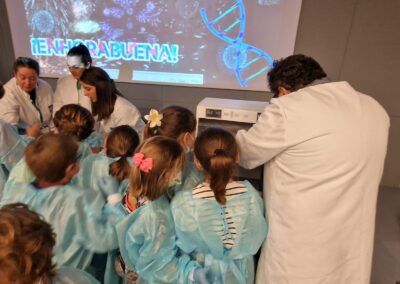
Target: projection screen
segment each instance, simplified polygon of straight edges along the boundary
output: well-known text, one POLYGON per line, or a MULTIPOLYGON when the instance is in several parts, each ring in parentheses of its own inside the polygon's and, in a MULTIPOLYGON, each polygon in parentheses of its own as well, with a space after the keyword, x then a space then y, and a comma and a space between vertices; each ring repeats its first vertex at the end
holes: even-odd
POLYGON ((63 0, 59 1, 47 0, 6 0, 7 8, 11 29, 14 50, 16 56, 29 56, 37 59, 41 63, 41 76, 57 78, 68 74, 65 55, 72 46, 82 43, 88 46, 96 66, 104 68, 116 81, 157 84, 166 84, 231 89, 258 90, 263 91, 267 90, 266 75, 274 60, 293 54, 301 5, 301 0, 175 0, 63 0))

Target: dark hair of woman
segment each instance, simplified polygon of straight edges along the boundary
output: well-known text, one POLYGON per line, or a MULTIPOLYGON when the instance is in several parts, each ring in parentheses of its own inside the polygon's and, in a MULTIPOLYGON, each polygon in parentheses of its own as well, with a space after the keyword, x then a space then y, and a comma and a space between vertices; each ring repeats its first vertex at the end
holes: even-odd
POLYGON ((4 96, 5 92, 3 85, 2 81, 1 83, 0 81, 0 99, 4 96))
POLYGON ((92 65, 92 59, 90 53, 88 49, 85 45, 81 44, 78 45, 73 47, 68 51, 67 56, 78 56, 80 57, 83 64, 88 68, 92 65))
POLYGON ((27 57, 19 57, 15 60, 13 68, 15 74, 16 72, 17 74, 18 68, 23 67, 30 68, 28 69, 33 69, 36 73, 38 75, 40 74, 40 70, 39 63, 35 60, 31 58, 27 57))
POLYGON ((80 79, 84 83, 96 87, 96 91, 97 101, 92 103, 92 111, 94 116, 98 115, 97 116, 99 121, 103 120, 108 119, 114 110, 115 103, 117 96, 122 96, 122 94, 118 91, 114 82, 109 76, 107 72, 101 68, 92 66, 91 68, 85 69, 80 79))

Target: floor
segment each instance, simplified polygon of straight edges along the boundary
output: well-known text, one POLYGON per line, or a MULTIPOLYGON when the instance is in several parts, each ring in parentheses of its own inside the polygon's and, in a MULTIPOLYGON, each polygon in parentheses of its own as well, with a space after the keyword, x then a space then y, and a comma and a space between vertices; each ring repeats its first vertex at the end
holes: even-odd
POLYGON ((378 198, 378 205, 376 221, 375 243, 371 279, 371 284, 400 284, 400 188, 395 188, 381 187, 378 198))

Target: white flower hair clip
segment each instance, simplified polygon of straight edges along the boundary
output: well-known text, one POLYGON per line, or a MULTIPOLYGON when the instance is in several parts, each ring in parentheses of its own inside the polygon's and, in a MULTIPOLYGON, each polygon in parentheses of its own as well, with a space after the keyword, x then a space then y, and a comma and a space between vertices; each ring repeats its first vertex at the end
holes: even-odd
POLYGON ((163 114, 160 114, 157 110, 153 109, 151 109, 149 114, 144 116, 144 117, 150 124, 150 128, 153 128, 157 126, 161 126, 161 121, 163 117, 163 114))

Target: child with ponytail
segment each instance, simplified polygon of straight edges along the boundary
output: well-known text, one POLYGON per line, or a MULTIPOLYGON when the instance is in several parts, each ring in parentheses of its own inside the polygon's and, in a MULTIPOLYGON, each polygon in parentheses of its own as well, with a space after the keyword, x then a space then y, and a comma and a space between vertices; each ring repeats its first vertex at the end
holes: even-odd
POLYGON ((233 181, 233 170, 239 160, 238 146, 233 135, 224 129, 218 128, 207 128, 196 138, 194 147, 195 161, 196 165, 203 170, 206 179, 191 191, 182 191, 176 194, 172 202, 171 207, 178 239, 177 243, 181 250, 200 262, 211 267, 211 277, 220 279, 222 283, 254 283, 254 276, 255 272, 253 255, 257 252, 266 236, 267 226, 263 213, 263 203, 259 195, 248 181, 233 181))
POLYGON ((166 137, 158 136, 145 140, 133 156, 134 163, 131 171, 129 191, 123 199, 123 206, 127 216, 117 226, 117 233, 121 255, 126 267, 126 272, 135 271, 138 275, 137 283, 208 283, 206 276, 206 269, 200 268, 196 261, 191 261, 187 255, 179 254, 176 245, 176 238, 169 200, 166 196, 166 190, 174 183, 182 168, 184 161, 184 153, 182 147, 174 140, 166 137))
POLYGON ((147 123, 144 130, 144 135, 145 139, 150 137, 159 136, 163 136, 171 138, 177 141, 185 151, 185 162, 181 177, 175 186, 169 189, 169 196, 173 195, 173 193, 183 189, 191 189, 202 181, 203 177, 200 172, 194 167, 193 156, 193 148, 195 137, 196 123, 196 119, 193 113, 189 110, 183 107, 177 106, 168 106, 159 112, 153 109, 150 112, 150 114, 145 116, 147 123))
POLYGON ((106 138, 104 145, 104 152, 90 156, 83 160, 81 164, 81 169, 77 179, 77 183, 80 187, 93 189, 102 194, 105 198, 109 193, 107 188, 102 188, 100 180, 101 181, 103 177, 114 177, 118 185, 120 194, 124 194, 127 188, 128 182, 128 178, 130 173, 132 162, 132 156, 139 143, 139 137, 136 131, 131 127, 127 125, 123 125, 113 128, 106 138))

